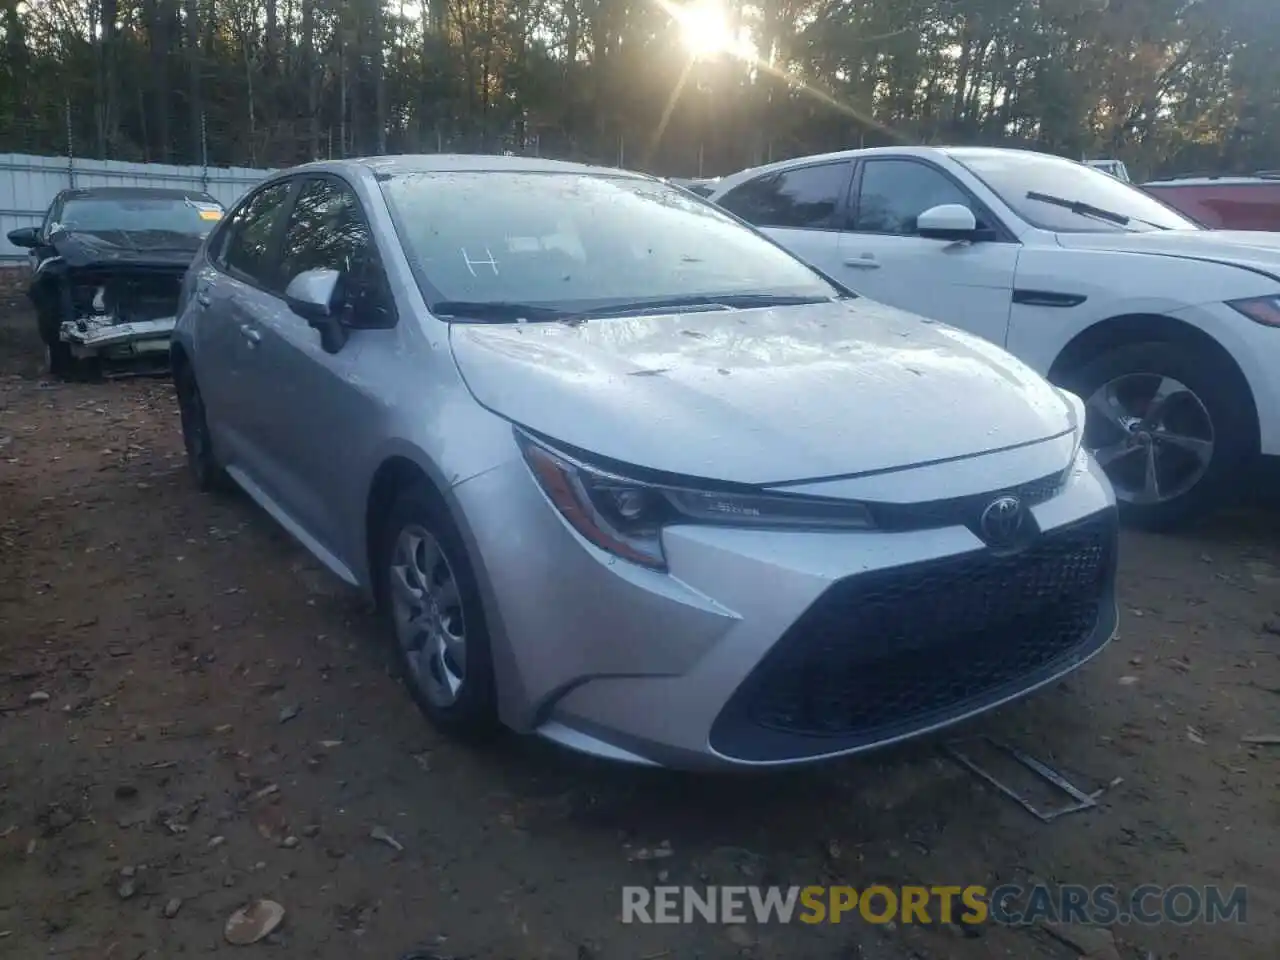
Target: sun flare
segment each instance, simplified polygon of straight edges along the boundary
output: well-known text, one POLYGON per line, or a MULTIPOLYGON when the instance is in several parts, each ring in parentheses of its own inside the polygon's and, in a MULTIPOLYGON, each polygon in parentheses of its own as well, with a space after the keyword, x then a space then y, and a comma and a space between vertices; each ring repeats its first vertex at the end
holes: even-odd
POLYGON ((709 57, 728 52, 734 52, 739 46, 738 38, 732 33, 727 23, 723 8, 717 3, 703 0, 670 9, 679 26, 681 42, 693 57, 709 57))

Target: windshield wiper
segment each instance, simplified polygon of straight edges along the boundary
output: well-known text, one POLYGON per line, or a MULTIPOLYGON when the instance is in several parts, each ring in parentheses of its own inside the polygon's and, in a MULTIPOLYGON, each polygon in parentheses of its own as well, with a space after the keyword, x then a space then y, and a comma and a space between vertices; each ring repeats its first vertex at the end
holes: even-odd
POLYGON ((551 307, 508 301, 439 301, 431 306, 431 313, 441 317, 503 323, 523 321, 542 322, 558 320, 573 317, 573 312, 551 307))
POLYGON ((498 323, 521 322, 548 322, 579 323, 588 319, 640 314, 648 314, 700 308, 748 309, 775 306, 787 306, 826 302, 838 298, 815 295, 736 294, 712 294, 646 299, 613 303, 578 311, 510 301, 439 301, 431 307, 432 313, 442 317, 498 323))
POLYGON ((649 314, 704 307, 709 308, 744 309, 811 304, 832 301, 834 297, 818 295, 727 293, 723 294, 705 294, 646 299, 604 305, 579 314, 585 317, 597 317, 618 316, 629 314, 649 314))
POLYGON ((1061 207, 1079 215, 1086 216, 1127 227, 1130 223, 1137 222, 1158 230, 1166 230, 1170 228, 1143 219, 1129 216, 1092 205, 1083 201, 1067 199, 1030 190, 1026 195, 1028 199, 1061 207))

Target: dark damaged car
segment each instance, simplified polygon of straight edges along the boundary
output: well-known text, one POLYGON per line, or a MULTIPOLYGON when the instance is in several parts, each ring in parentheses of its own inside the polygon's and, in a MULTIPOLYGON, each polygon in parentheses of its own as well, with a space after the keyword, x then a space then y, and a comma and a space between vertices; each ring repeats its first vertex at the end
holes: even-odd
POLYGON ((223 208, 211 195, 198 191, 121 187, 64 190, 54 198, 42 225, 8 232, 9 243, 31 250, 33 274, 29 292, 47 354, 49 373, 65 378, 93 366, 114 374, 159 371, 167 368, 170 335, 173 328, 182 278, 204 238, 223 215, 223 208))

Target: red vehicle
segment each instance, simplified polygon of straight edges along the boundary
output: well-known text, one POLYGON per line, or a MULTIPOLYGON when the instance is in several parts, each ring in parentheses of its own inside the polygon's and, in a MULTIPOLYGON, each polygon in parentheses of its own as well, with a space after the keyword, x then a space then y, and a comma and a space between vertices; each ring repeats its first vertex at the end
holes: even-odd
POLYGON ((1140 185, 1143 190, 1204 226, 1213 229, 1248 231, 1280 231, 1280 172, 1263 172, 1252 176, 1232 177, 1225 176, 1187 177, 1156 180, 1140 185))

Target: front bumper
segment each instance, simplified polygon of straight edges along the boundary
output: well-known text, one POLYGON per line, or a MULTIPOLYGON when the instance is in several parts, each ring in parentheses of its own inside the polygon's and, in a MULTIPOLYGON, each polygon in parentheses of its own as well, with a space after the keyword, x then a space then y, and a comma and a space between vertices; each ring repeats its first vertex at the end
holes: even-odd
POLYGON ((153 320, 116 323, 95 323, 79 320, 62 322, 59 338, 71 345, 72 353, 79 357, 102 357, 121 360, 143 357, 166 357, 169 351, 172 332, 176 323, 176 317, 168 317, 153 320))
POLYGON ((1116 626, 1114 587, 1117 538, 1114 496, 1097 466, 1082 456, 1063 490, 1031 508, 1041 534, 1022 553, 997 555, 964 525, 854 533, 786 532, 689 525, 667 529, 664 538, 670 573, 646 570, 602 553, 572 532, 544 498, 521 461, 510 463, 456 486, 486 602, 503 718, 509 725, 593 754, 630 762, 696 768, 774 766, 810 762, 871 749, 946 726, 1025 695, 1079 667, 1107 644, 1116 626))

